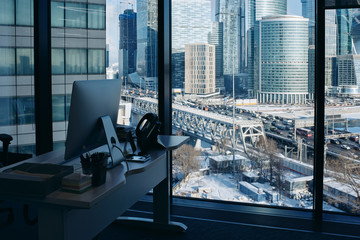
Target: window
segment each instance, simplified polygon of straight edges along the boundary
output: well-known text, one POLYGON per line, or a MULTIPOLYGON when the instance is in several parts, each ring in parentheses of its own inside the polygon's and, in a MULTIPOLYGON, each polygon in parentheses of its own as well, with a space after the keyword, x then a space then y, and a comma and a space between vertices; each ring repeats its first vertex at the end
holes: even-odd
POLYGON ((87 13, 86 4, 80 3, 65 3, 65 27, 74 28, 86 28, 87 26, 87 13))
POLYGON ((1 5, 2 5, 0 9, 0 25, 14 25, 15 21, 15 0, 4 0, 1 5))
POLYGON ((64 49, 52 49, 52 74, 64 74, 65 69, 65 65, 64 60, 65 60, 64 53, 64 49))
POLYGON ((91 74, 104 74, 105 72, 105 50, 101 49, 89 49, 88 52, 88 73, 91 74))
POLYGON ((1 54, 2 58, 0 58, 0 76, 14 75, 15 73, 15 49, 13 48, 0 48, 0 56, 1 54))
POLYGON ((87 74, 87 53, 86 49, 67 49, 65 50, 66 58, 66 74, 87 74))
POLYGON ((58 2, 52 1, 51 4, 51 26, 54 27, 64 27, 64 21, 65 20, 64 13, 64 3, 62 2, 58 2))
POLYGON ((91 29, 105 29, 105 6, 103 5, 88 4, 88 28, 91 29))
POLYGON ((33 14, 34 10, 33 11, 34 6, 33 4, 33 0, 16 0, 16 25, 25 26, 33 26, 34 22, 33 14))
POLYGON ((16 63, 17 75, 33 75, 34 69, 34 58, 33 49, 31 48, 17 48, 16 51, 16 63))

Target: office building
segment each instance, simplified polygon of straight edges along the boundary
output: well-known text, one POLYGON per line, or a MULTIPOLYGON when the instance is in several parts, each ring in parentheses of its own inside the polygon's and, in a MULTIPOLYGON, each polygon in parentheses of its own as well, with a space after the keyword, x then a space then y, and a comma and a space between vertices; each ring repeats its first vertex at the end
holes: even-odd
POLYGON ((119 15, 119 53, 118 57, 119 57, 118 61, 119 65, 119 76, 122 78, 126 77, 127 75, 136 71, 136 61, 137 37, 136 18, 136 14, 133 9, 128 9, 124 11, 124 13, 119 15))
POLYGON ((215 92, 215 52, 216 54, 215 46, 210 44, 186 44, 185 47, 185 94, 197 94, 201 95, 213 93, 215 92))
POLYGON ((345 96, 359 96, 360 94, 359 88, 360 84, 360 55, 338 55, 337 58, 337 86, 340 91, 338 95, 345 96))
POLYGON ((107 69, 109 66, 109 59, 110 61, 109 57, 110 55, 109 48, 109 44, 106 44, 106 65, 105 65, 107 69))
POLYGON ((258 25, 257 21, 261 20, 263 17, 273 15, 287 15, 287 0, 248 0, 248 34, 247 32, 248 39, 247 44, 248 48, 247 53, 247 65, 248 71, 247 84, 248 94, 250 98, 255 97, 255 93, 258 89, 258 80, 256 74, 257 74, 256 66, 258 60, 254 58, 258 55, 258 46, 256 46, 256 41, 258 33, 255 31, 258 31, 258 25))
POLYGON ((298 16, 283 15, 263 17, 259 22, 259 59, 258 63, 259 89, 257 93, 257 98, 260 103, 293 104, 305 103, 308 92, 308 75, 303 73, 308 71, 308 19, 298 16))
POLYGON ((158 64, 157 57, 158 59, 158 2, 155 0, 139 0, 136 2, 137 10, 137 48, 136 69, 139 76, 144 80, 146 84, 145 86, 150 88, 152 90, 156 90, 157 88, 158 64))
MULTIPOLYGON (((54 149, 63 146, 66 136, 66 130, 72 85, 73 81, 80 80, 102 79, 106 78, 105 68, 106 64, 105 23, 105 0, 100 0, 95 4, 82 1, 62 2, 51 1, 51 33, 52 73, 53 133, 54 149)), ((2 57, 0 65, 0 96, 1 114, 0 132, 11 134, 14 138, 10 146, 13 151, 35 153, 35 119, 34 110, 35 106, 34 99, 34 36, 33 1, 9 1, 2 4, 0 23, 1 27, 0 34, 0 53, 2 57)))
POLYGON ((176 0, 172 2, 172 66, 174 70, 172 73, 172 88, 184 88, 185 70, 184 60, 185 56, 185 44, 200 43, 208 43, 208 36, 212 29, 211 12, 211 0, 176 0))
POLYGON ((212 26, 212 30, 210 34, 209 35, 208 43, 214 45, 215 45, 215 59, 216 63, 215 66, 216 84, 216 88, 220 90, 220 91, 224 91, 225 89, 224 84, 223 63, 223 23, 221 22, 213 22, 212 26))
POLYGON ((351 9, 337 9, 336 12, 337 34, 337 55, 344 55, 353 54, 353 43, 351 34, 352 26, 352 18, 353 10, 351 9))

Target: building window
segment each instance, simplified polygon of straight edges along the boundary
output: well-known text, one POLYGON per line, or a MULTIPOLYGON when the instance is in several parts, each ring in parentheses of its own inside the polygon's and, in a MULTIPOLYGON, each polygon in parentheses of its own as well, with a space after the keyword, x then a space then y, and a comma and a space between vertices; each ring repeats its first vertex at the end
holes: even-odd
POLYGON ((87 74, 87 53, 86 49, 66 49, 66 74, 87 74))
POLYGON ((64 74, 65 70, 64 55, 64 49, 52 49, 52 74, 56 75, 57 74, 64 74))
POLYGON ((3 25, 14 25, 15 21, 15 11, 14 0, 3 0, 1 1, 0 14, 0 24, 3 25))
POLYGON ((0 76, 4 76, 13 75, 15 74, 15 48, 0 48, 0 56, 2 56, 0 59, 0 76))
POLYGON ((51 4, 51 26, 54 27, 64 27, 64 18, 65 20, 64 13, 64 3, 62 2, 58 2, 52 1, 51 4))
POLYGON ((87 26, 86 21, 87 23, 87 13, 86 4, 80 3, 65 3, 65 27, 74 28, 86 28, 87 26))
POLYGON ((16 71, 17 75, 33 75, 34 73, 34 50, 31 48, 17 48, 16 51, 16 71))
POLYGON ((104 74, 105 72, 105 50, 103 49, 89 49, 88 52, 88 73, 91 74, 104 74))
POLYGON ((103 5, 88 4, 88 28, 91 29, 105 29, 105 6, 103 5))
POLYGON ((33 0, 16 0, 16 25, 23 26, 33 26, 34 17, 33 15, 34 9, 33 11, 34 6, 33 4, 33 0))

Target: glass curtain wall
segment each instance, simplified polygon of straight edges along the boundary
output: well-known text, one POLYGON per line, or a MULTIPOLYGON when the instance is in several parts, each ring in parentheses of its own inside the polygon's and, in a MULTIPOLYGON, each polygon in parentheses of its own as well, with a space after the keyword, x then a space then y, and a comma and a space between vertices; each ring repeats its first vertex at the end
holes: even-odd
POLYGON ((325 69, 325 116, 324 120, 325 128, 325 150, 324 165, 323 192, 325 201, 335 207, 332 210, 350 214, 354 214, 358 215, 360 212, 360 147, 359 143, 360 127, 360 55, 358 55, 360 50, 360 27, 359 23, 360 17, 360 8, 352 8, 355 7, 360 7, 358 3, 353 1, 335 1, 325 1, 328 8, 325 14, 326 18, 325 69))
MULTIPOLYGON (((307 209, 313 209, 314 118, 315 40, 315 1, 257 0, 218 0, 214 1, 206 0, 189 1, 185 0, 172 0, 172 66, 173 102, 173 133, 192 137, 190 143, 175 151, 173 155, 173 195, 187 197, 285 207, 307 209)), ((325 209, 336 209, 325 202, 325 209)))
POLYGON ((34 21, 33 16, 33 0, 5 0, 1 2, 0 17, 0 55, 1 53, 0 65, 0 133, 10 134, 13 138, 9 147, 9 151, 13 152, 35 154, 35 130, 34 107, 34 48, 33 25, 34 21))

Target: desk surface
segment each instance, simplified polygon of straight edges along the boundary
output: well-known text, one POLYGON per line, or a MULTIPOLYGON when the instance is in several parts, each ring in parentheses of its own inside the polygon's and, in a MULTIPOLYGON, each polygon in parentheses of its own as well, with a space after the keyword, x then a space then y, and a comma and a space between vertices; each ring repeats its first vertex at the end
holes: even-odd
MULTIPOLYGON (((127 169, 125 162, 113 168, 107 170, 106 183, 97 187, 92 187, 88 190, 82 193, 74 193, 63 191, 60 189, 51 193, 44 198, 11 196, 1 195, 0 198, 4 200, 8 199, 11 200, 16 200, 35 203, 38 204, 49 204, 72 208, 90 208, 119 188, 126 184, 126 178, 127 176, 145 171, 149 167, 155 162, 165 157, 165 152, 160 150, 157 150, 150 152, 151 158, 152 159, 144 163, 129 162, 129 172, 127 169)), ((59 164, 64 162, 64 149, 44 154, 27 160, 25 162, 48 163, 59 164)), ((75 159, 73 160, 63 164, 65 165, 76 165, 80 166, 80 159, 75 159)), ((13 167, 14 165, 8 166, 13 167)))

